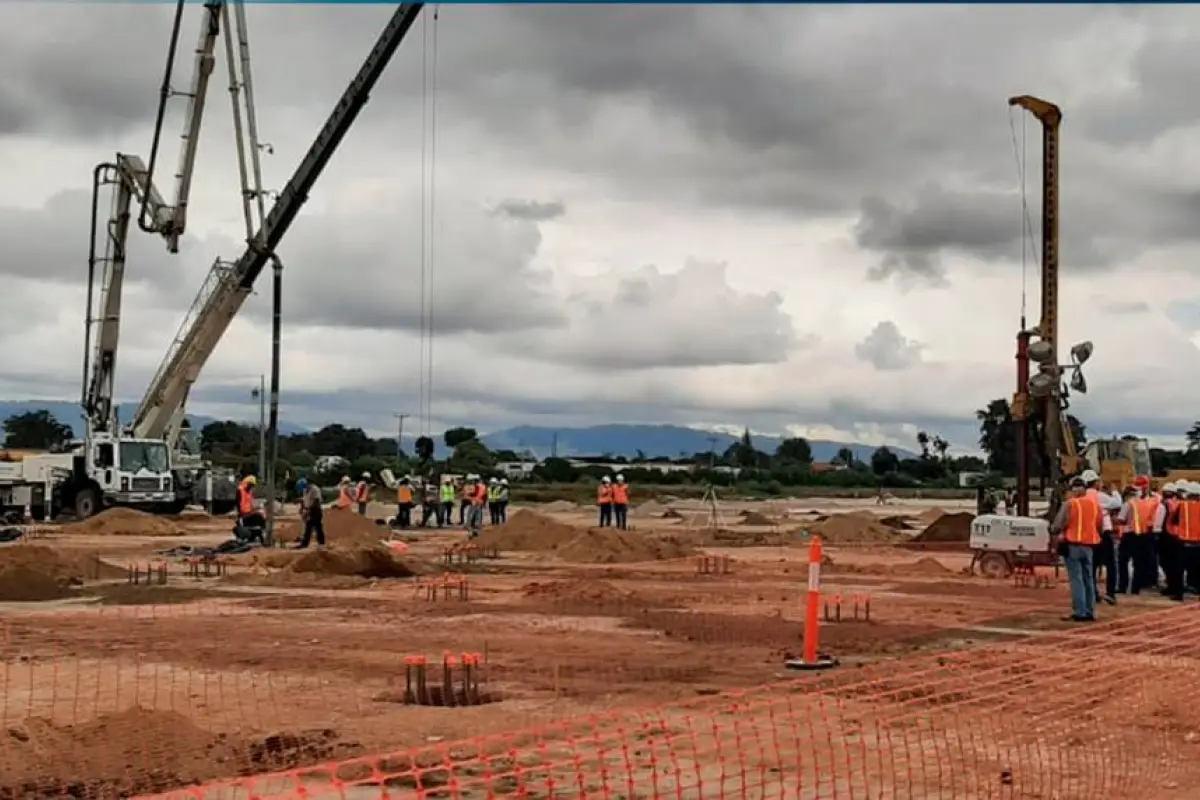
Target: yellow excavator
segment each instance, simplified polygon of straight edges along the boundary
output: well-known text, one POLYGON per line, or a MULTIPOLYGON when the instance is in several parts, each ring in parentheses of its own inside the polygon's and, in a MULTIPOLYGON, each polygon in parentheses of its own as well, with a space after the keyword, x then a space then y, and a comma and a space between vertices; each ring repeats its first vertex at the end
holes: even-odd
POLYGON ((1152 488, 1160 488, 1163 484, 1184 481, 1200 481, 1200 469, 1169 469, 1164 476, 1154 477, 1149 442, 1144 438, 1133 436, 1099 439, 1088 443, 1083 453, 1083 467, 1097 471, 1104 483, 1110 487, 1124 487, 1130 485, 1136 476, 1150 476, 1152 488))

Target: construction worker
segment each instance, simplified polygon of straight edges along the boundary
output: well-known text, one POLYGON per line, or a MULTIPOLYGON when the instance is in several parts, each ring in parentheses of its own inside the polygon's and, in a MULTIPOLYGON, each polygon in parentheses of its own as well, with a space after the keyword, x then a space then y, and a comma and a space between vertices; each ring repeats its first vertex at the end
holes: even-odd
POLYGON ((1161 593, 1165 596, 1172 597, 1178 593, 1178 599, 1182 601, 1182 575, 1176 576, 1176 570, 1180 563, 1180 545, 1173 517, 1178 501, 1179 487, 1178 483, 1167 483, 1162 487, 1159 508, 1155 516, 1154 527, 1156 534, 1158 559, 1164 578, 1164 586, 1161 593))
POLYGON ((487 486, 487 505, 490 524, 495 525, 499 524, 498 500, 499 498, 499 480, 495 476, 489 479, 487 486))
POLYGON ((438 525, 439 527, 452 525, 452 518, 455 495, 455 489, 452 476, 444 475, 441 477, 439 494, 440 504, 438 514, 438 525))
POLYGON ((1131 485, 1126 487, 1122 494, 1122 505, 1114 521, 1114 535, 1117 541, 1117 594, 1137 594, 1140 590, 1144 571, 1143 560, 1140 556, 1142 545, 1149 533, 1150 518, 1144 513, 1146 509, 1137 487, 1131 485))
POLYGON ((1174 582, 1168 581, 1171 600, 1182 601, 1186 590, 1200 585, 1200 484, 1184 481, 1177 484, 1177 500, 1172 506, 1169 525, 1174 528, 1174 535, 1177 541, 1177 563, 1173 568, 1174 582))
POLYGON ((499 524, 505 524, 507 521, 507 509, 509 502, 509 482, 507 478, 501 478, 499 481, 499 487, 497 505, 498 503, 498 518, 499 524))
POLYGON ((1105 591, 1103 597, 1105 603, 1116 605, 1117 573, 1117 550, 1114 538, 1114 509, 1119 510, 1120 500, 1111 498, 1104 489, 1099 474, 1089 468, 1080 475, 1086 486, 1086 495, 1096 503, 1100 511, 1103 528, 1102 539, 1093 555, 1093 565, 1096 572, 1096 583, 1099 583, 1099 571, 1103 568, 1105 576, 1105 591))
POLYGON ((308 482, 301 500, 301 513, 304 523, 303 534, 300 542, 296 545, 296 549, 306 549, 315 535, 318 547, 323 547, 326 543, 323 525, 323 500, 320 488, 314 482, 308 482))
POLYGON ((613 514, 615 518, 615 526, 620 530, 626 530, 629 498, 629 488, 623 475, 617 474, 615 478, 615 485, 613 486, 612 501, 613 514))
POLYGON ((471 506, 474 489, 470 474, 466 479, 459 484, 459 492, 460 496, 459 507, 459 525, 464 526, 467 524, 466 519, 467 513, 471 506))
POLYGON ((241 481, 237 487, 238 526, 248 530, 262 530, 265 526, 265 519, 257 507, 254 494, 254 490, 257 484, 256 476, 248 473, 241 481))
POLYGON ((479 537, 483 524, 483 513, 488 495, 488 487, 478 475, 473 474, 468 476, 464 488, 469 505, 467 511, 466 526, 471 538, 479 537))
POLYGON ((335 507, 342 510, 348 510, 353 506, 353 501, 351 479, 348 475, 344 475, 339 482, 338 491, 338 496, 335 502, 335 507))
POLYGON ((599 509, 599 527, 607 527, 612 525, 613 517, 612 512, 613 490, 609 476, 603 476, 597 491, 597 502, 599 509))
POLYGON ((1094 550, 1099 546, 1104 529, 1104 514, 1099 503, 1087 494, 1087 485, 1082 475, 1072 479, 1069 485, 1070 497, 1060 506, 1051 526, 1051 531, 1064 557, 1071 588, 1072 614, 1069 621, 1088 622, 1095 620, 1096 586, 1093 559, 1094 550))
POLYGON ((363 472, 357 485, 355 486, 354 497, 360 515, 366 516, 367 512, 367 507, 370 497, 370 485, 369 481, 371 476, 369 472, 363 472))
POLYGON ((307 478, 304 474, 301 474, 297 480, 294 487, 297 503, 302 505, 303 498, 309 482, 307 478))
POLYGON ((397 487, 397 514, 396 521, 397 527, 403 530, 410 529, 412 522, 412 513, 414 506, 414 497, 411 477, 406 475, 402 477, 397 487))

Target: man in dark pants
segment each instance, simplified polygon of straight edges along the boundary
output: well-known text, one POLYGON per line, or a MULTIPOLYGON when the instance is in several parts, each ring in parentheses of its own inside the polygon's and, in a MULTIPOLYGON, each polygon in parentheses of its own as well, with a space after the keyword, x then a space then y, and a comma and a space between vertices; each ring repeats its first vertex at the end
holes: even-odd
POLYGON ((1174 582, 1168 581, 1169 595, 1173 600, 1182 601, 1186 590, 1200 582, 1200 485, 1188 482, 1181 482, 1176 485, 1176 499, 1171 508, 1168 529, 1174 533, 1175 563, 1172 570, 1174 582))
POLYGON ((1115 534, 1117 538, 1117 594, 1137 594, 1141 587, 1141 581, 1144 577, 1144 560, 1141 556, 1142 544, 1148 531, 1148 521, 1145 517, 1138 492, 1133 486, 1126 488, 1122 494, 1122 507, 1115 520, 1115 534))
POLYGON ((459 503, 458 524, 466 527, 468 510, 471 509, 474 487, 469 481, 465 481, 459 486, 460 498, 459 503))
POLYGON ((304 526, 302 538, 295 549, 307 549, 314 535, 319 547, 323 547, 326 543, 325 535, 323 527, 323 510, 321 489, 311 481, 306 488, 305 493, 301 500, 301 504, 304 526))

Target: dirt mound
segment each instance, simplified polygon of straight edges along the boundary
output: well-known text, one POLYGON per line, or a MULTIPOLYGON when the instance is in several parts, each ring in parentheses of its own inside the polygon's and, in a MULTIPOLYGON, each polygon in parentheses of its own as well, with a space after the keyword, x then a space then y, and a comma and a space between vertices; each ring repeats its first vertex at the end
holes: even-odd
POLYGON ((812 536, 820 536, 823 542, 836 544, 879 543, 889 542, 897 538, 896 532, 891 528, 883 524, 869 512, 855 512, 833 515, 823 521, 815 523, 804 529, 793 530, 793 534, 800 534, 805 529, 812 536))
POLYGON ((937 506, 928 509, 917 516, 920 524, 927 526, 932 524, 949 512, 937 506))
MULTIPOLYGON (((350 510, 336 508, 325 510, 323 517, 323 526, 328 544, 351 547, 372 545, 390 536, 391 532, 387 527, 376 524, 373 519, 360 515, 350 510)), ((276 520, 276 539, 284 544, 299 541, 303 531, 303 520, 290 519, 285 521, 276 520)))
POLYGON ((684 515, 669 505, 661 515, 662 519, 683 519, 684 515))
POLYGON ((914 519, 906 515, 894 515, 882 517, 878 521, 882 524, 899 532, 910 532, 914 527, 914 519))
POLYGON ((59 727, 42 718, 31 718, 4 730, 0 759, 0 797, 123 797, 155 793, 232 774, 288 769, 361 753, 359 744, 339 742, 337 733, 333 730, 280 733, 249 740, 239 740, 204 731, 176 712, 154 712, 138 708, 102 716, 88 723, 59 727))
POLYGON ((73 590, 87 580, 124 577, 124 569, 102 562, 97 555, 65 552, 38 545, 18 544, 0 548, 0 601, 15 602, 37 602, 65 598, 74 594, 73 590))
POLYGON ((668 507, 654 500, 649 500, 634 507, 637 514, 644 518, 664 518, 669 510, 668 507))
POLYGON ((629 563, 680 558, 691 554, 694 550, 677 537, 656 537, 608 528, 590 528, 557 548, 554 553, 564 560, 579 563, 629 563))
POLYGON ((769 526, 774 525, 774 521, 762 513, 752 510, 744 510, 740 515, 742 518, 741 524, 749 526, 769 526))
POLYGON ((561 500, 551 502, 540 505, 540 510, 547 513, 560 513, 573 512, 579 510, 578 504, 569 501, 561 500))
POLYGON ((912 540, 919 542, 969 542, 971 525, 974 519, 974 515, 964 512, 956 513, 943 513, 923 531, 912 540))
POLYGON ((937 577, 956 574, 953 570, 940 562, 932 558, 921 558, 915 562, 895 565, 890 568, 889 573, 898 576, 937 577))
POLYGON ((383 545, 375 544, 367 546, 338 546, 321 550, 291 551, 266 551, 254 555, 250 562, 253 571, 246 573, 238 573, 231 576, 233 582, 264 586, 333 588, 358 586, 369 580, 412 577, 422 571, 407 559, 402 559, 383 545))
POLYGON ((540 513, 526 509, 514 512, 505 525, 486 529, 479 538, 479 543, 486 546, 494 546, 503 551, 524 551, 535 552, 552 550, 569 541, 579 534, 579 529, 550 518, 540 513))
POLYGON ((169 536, 183 536, 186 532, 171 519, 128 508, 110 508, 94 516, 82 521, 63 526, 62 532, 69 535, 130 535, 162 537, 169 536))
POLYGON ((528 583, 521 587, 521 592, 526 598, 571 603, 606 604, 630 602, 635 599, 635 593, 621 590, 614 584, 601 580, 569 579, 564 580, 528 583))

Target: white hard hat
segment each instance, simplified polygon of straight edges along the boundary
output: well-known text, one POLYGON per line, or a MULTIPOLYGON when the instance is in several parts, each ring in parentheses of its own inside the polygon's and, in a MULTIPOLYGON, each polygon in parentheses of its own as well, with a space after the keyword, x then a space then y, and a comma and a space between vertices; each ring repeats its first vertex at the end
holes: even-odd
POLYGON ((509 482, 507 478, 501 478, 498 482, 502 485, 507 486, 509 482))
POLYGON ((610 483, 610 479, 608 476, 604 476, 600 479, 602 483, 610 483))
POLYGON ((1173 493, 1177 491, 1177 485, 1173 482, 1167 482, 1161 487, 1161 491, 1165 493, 1173 493))
POLYGON ((493 476, 489 479, 489 483, 492 484, 497 484, 499 483, 498 478, 497 478, 493 476))
POLYGON ((1100 480, 1100 476, 1093 470, 1089 469, 1083 472, 1080 477, 1087 485, 1100 480))
POLYGON ((1189 495, 1195 495, 1200 494, 1200 484, 1193 481, 1184 481, 1181 489, 1189 495))
POLYGON ((466 476, 466 480, 471 481, 478 481, 480 477, 476 474, 471 473, 466 476))
POLYGON ((351 480, 350 476, 346 475, 344 475, 341 479, 342 484, 343 483, 347 483, 351 482, 351 480))
POLYGON ((1105 511, 1120 511, 1124 503, 1119 495, 1111 494, 1105 494, 1102 498, 1102 506, 1105 511))
POLYGON ((369 479, 371 477, 369 472, 364 471, 361 476, 361 478, 365 479, 369 479))
POLYGON ((616 482, 624 482, 624 476, 621 474, 617 474, 615 478, 616 482))

